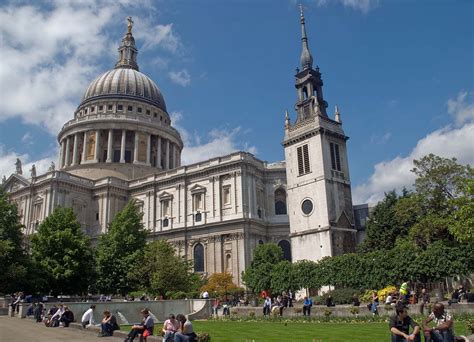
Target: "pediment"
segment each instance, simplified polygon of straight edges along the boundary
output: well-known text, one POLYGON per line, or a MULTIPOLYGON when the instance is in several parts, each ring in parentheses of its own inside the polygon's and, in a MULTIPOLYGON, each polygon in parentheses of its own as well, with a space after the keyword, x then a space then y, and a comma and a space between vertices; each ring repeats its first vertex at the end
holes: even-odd
POLYGON ((190 192, 193 194, 198 193, 202 193, 206 191, 206 188, 198 184, 194 185, 194 186, 190 188, 190 192))
POLYGON ((162 192, 158 195, 158 197, 161 201, 162 200, 172 199, 173 197, 173 195, 165 191, 164 191, 162 192))
POLYGON ((20 175, 16 174, 12 174, 3 185, 4 190, 9 193, 15 192, 30 185, 30 183, 27 179, 20 175))
POLYGON ((350 221, 345 211, 343 211, 339 217, 336 223, 336 227, 345 228, 353 228, 353 224, 350 221))

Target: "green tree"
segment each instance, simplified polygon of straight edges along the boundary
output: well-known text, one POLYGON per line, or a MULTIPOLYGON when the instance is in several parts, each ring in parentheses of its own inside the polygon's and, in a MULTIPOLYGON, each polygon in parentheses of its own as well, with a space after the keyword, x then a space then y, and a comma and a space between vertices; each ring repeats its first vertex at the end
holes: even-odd
POLYGON ((361 252, 368 252, 378 250, 387 250, 393 247, 397 239, 405 237, 408 233, 408 228, 398 222, 396 214, 397 204, 400 200, 409 196, 405 189, 400 197, 394 190, 385 194, 384 199, 375 206, 369 217, 366 227, 366 237, 362 244, 357 248, 361 252))
POLYGON ((110 224, 107 232, 100 236, 97 251, 97 280, 96 284, 99 291, 106 293, 119 293, 123 295, 136 289, 138 280, 132 276, 134 267, 143 260, 142 256, 146 242, 147 233, 142 222, 142 214, 136 205, 135 201, 130 201, 114 218, 110 224))
POLYGON ((61 208, 59 207, 40 224, 37 232, 32 238, 31 250, 34 261, 44 272, 47 279, 48 286, 53 294, 78 294, 86 292, 94 274, 94 261, 92 247, 91 249, 89 238, 84 235, 73 211, 71 208, 61 208))
POLYGON ((283 260, 276 264, 273 269, 271 275, 271 286, 272 292, 277 293, 281 293, 284 291, 292 290, 293 291, 300 289, 298 282, 294 264, 286 260, 283 260))
POLYGON ((273 243, 268 243, 266 244, 258 245, 255 249, 253 259, 250 266, 242 273, 242 277, 243 281, 249 289, 255 293, 258 293, 264 290, 271 290, 271 279, 273 270, 276 264, 283 260, 283 251, 279 246, 273 243))
POLYGON ((25 288, 28 271, 27 264, 27 256, 22 245, 22 234, 16 205, 8 201, 7 195, 0 186, 0 293, 6 293, 16 291, 25 288))
POLYGON ((462 186, 463 190, 463 195, 450 200, 450 205, 455 208, 454 215, 451 215, 448 228, 450 233, 453 235, 456 240, 462 243, 467 243, 474 244, 474 181, 473 172, 471 168, 470 173, 470 177, 466 180, 462 186))
POLYGON ((192 263, 175 254, 175 250, 171 244, 164 240, 159 240, 150 243, 145 247, 142 261, 134 269, 133 275, 143 289, 154 295, 161 295, 165 297, 167 292, 171 291, 175 292, 179 291, 186 292, 196 290, 201 285, 200 280, 198 275, 191 272, 192 267, 192 263))

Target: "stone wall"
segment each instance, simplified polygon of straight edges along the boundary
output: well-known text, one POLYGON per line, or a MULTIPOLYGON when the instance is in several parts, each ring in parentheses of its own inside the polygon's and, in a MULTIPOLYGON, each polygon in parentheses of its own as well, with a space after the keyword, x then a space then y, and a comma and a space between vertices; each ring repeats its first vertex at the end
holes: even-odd
MULTIPOLYGON (((181 300, 172 300, 150 301, 145 302, 141 301, 127 302, 111 301, 113 302, 75 302, 63 303, 74 313, 75 321, 80 322, 82 315, 92 304, 97 305, 94 314, 94 320, 99 323, 103 316, 102 314, 104 310, 108 310, 116 316, 120 324, 131 324, 140 322, 142 317, 140 311, 144 308, 148 308, 152 315, 156 317, 157 321, 163 322, 171 313, 176 315, 181 313, 187 315, 193 314, 193 317, 203 319, 208 318, 210 314, 210 306, 208 300, 198 299, 192 299, 188 300, 185 299, 181 300)), ((22 318, 26 317, 26 313, 29 303, 21 303, 18 317, 22 318)), ((54 305, 58 305, 60 303, 45 303, 47 311, 54 305)))

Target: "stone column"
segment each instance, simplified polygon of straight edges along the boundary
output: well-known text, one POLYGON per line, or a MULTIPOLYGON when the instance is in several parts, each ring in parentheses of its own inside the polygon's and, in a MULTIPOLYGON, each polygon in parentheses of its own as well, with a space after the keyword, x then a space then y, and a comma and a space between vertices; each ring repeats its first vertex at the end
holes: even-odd
POLYGON ((70 160, 70 137, 66 137, 66 149, 65 162, 65 166, 69 166, 70 160))
POLYGON ((168 170, 169 170, 170 167, 169 163, 170 147, 170 142, 167 138, 166 142, 166 146, 165 163, 165 169, 168 170))
POLYGON ((99 144, 100 134, 100 130, 96 130, 95 135, 95 146, 94 161, 97 162, 99 161, 99 144))
POLYGON ((60 144, 60 155, 59 168, 65 167, 64 166, 64 161, 65 145, 65 140, 63 139, 60 144))
POLYGON ((134 164, 138 163, 138 148, 139 142, 138 137, 139 139, 138 133, 136 130, 134 133, 135 137, 134 138, 134 155, 133 162, 134 164))
POLYGON ((158 136, 157 143, 157 167, 161 169, 162 168, 161 159, 161 138, 162 137, 158 136))
POLYGON ((170 164, 170 169, 173 169, 175 166, 175 148, 173 143, 170 143, 170 155, 171 159, 170 164))
POLYGON ((87 145, 87 132, 84 132, 83 145, 83 150, 81 164, 87 163, 86 162, 87 145))
POLYGON ((146 161, 147 165, 151 165, 150 159, 151 155, 151 134, 148 134, 147 139, 147 152, 146 161))
POLYGON ((125 163, 125 158, 126 140, 126 130, 122 130, 121 144, 120 155, 120 163, 125 163))
POLYGON ((72 165, 77 165, 78 163, 78 134, 77 132, 74 136, 73 151, 72 165))
POLYGON ((113 129, 109 129, 108 136, 107 156, 107 158, 106 163, 111 163, 113 159, 113 155, 112 157, 113 152, 112 147, 113 149, 113 129))

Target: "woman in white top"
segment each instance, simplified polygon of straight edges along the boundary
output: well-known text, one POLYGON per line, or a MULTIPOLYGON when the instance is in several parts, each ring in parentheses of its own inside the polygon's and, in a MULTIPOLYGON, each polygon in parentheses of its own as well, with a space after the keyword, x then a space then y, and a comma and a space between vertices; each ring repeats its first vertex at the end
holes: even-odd
POLYGON ((177 332, 180 327, 180 323, 175 318, 174 314, 170 314, 169 317, 164 323, 162 330, 164 334, 163 337, 163 342, 173 342, 175 333, 177 332))

